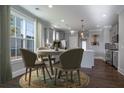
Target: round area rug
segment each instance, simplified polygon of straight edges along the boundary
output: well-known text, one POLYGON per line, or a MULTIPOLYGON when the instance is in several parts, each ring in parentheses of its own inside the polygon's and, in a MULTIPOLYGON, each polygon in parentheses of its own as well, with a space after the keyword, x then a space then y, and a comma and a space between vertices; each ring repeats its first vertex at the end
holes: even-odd
POLYGON ((70 81, 70 74, 68 74, 68 81, 66 81, 66 78, 63 74, 60 79, 57 79, 56 84, 55 86, 54 81, 54 76, 52 76, 52 80, 50 79, 47 73, 45 73, 46 77, 46 83, 44 83, 42 71, 40 69, 39 71, 39 75, 37 78, 37 74, 35 70, 33 71, 32 72, 31 80, 31 84, 29 87, 28 82, 29 77, 28 79, 29 74, 27 74, 27 81, 25 81, 25 75, 22 76, 19 81, 20 86, 24 88, 77 88, 86 87, 88 85, 89 81, 89 76, 84 73, 85 72, 80 71, 80 80, 81 84, 79 85, 77 74, 75 71, 73 74, 73 81, 70 81))

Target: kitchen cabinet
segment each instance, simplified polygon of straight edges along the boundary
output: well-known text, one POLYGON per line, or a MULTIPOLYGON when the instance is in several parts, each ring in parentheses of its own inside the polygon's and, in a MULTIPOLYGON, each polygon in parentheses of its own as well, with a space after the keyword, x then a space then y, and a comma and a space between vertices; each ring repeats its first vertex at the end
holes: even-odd
POLYGON ((113 66, 116 68, 118 68, 118 51, 113 51, 113 66))

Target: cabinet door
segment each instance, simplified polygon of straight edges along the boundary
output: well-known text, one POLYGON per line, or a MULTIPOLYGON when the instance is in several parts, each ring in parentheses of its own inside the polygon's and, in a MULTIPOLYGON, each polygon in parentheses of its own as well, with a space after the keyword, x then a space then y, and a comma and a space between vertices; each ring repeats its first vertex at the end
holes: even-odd
POLYGON ((118 65, 118 52, 113 52, 113 64, 117 69, 118 65))
POLYGON ((112 64, 112 51, 111 50, 107 50, 106 53, 105 58, 107 62, 107 63, 112 64))

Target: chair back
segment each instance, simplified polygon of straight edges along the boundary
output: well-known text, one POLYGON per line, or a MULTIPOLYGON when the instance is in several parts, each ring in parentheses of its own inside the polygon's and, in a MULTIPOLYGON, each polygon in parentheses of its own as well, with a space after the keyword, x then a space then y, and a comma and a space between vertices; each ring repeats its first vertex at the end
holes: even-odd
POLYGON ((37 58, 37 55, 33 52, 26 49, 20 49, 22 55, 23 61, 26 67, 33 67, 37 58))
POLYGON ((65 69, 75 69, 80 68, 81 63, 83 55, 84 50, 80 48, 75 48, 77 49, 71 49, 65 52, 60 55, 60 61, 62 65, 62 68, 65 69))
POLYGON ((43 59, 44 57, 48 57, 48 53, 42 52, 41 51, 38 55, 39 58, 43 59))

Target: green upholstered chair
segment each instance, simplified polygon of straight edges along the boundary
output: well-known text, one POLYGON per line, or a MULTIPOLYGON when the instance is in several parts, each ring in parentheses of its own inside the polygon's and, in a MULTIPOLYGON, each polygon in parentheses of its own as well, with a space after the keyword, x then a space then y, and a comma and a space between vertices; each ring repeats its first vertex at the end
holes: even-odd
POLYGON ((34 52, 30 51, 27 49, 20 49, 22 56, 24 64, 26 68, 25 81, 27 78, 27 73, 29 68, 29 85, 30 87, 31 75, 32 69, 36 69, 37 71, 37 77, 38 75, 38 68, 42 68, 44 78, 44 82, 46 82, 45 77, 45 72, 44 68, 45 68, 50 78, 52 79, 47 68, 45 63, 41 61, 39 61, 37 60, 37 56, 34 52))
POLYGON ((77 71, 77 72, 79 83, 80 85, 80 67, 81 63, 84 50, 80 48, 75 48, 77 49, 72 49, 68 50, 60 55, 60 63, 56 64, 53 65, 53 66, 55 69, 55 83, 56 85, 57 74, 59 69, 59 73, 61 70, 62 74, 64 71, 66 75, 66 79, 68 82, 68 72, 70 72, 71 78, 72 81, 73 79, 73 71, 77 71))

